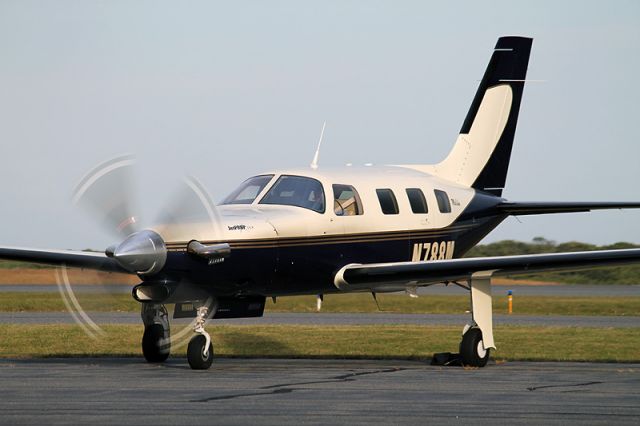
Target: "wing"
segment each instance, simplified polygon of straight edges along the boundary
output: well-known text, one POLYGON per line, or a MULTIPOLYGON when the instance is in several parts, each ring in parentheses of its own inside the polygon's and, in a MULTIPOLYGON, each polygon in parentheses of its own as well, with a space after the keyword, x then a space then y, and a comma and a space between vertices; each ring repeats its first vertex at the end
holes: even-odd
POLYGON ((336 275, 334 282, 337 287, 345 291, 364 290, 390 290, 419 285, 426 285, 441 282, 470 280, 473 274, 484 271, 491 272, 491 276, 524 274, 554 270, 573 270, 601 266, 608 266, 640 262, 640 249, 626 249, 622 250, 610 250, 529 255, 471 258, 415 262, 382 263, 374 264, 354 264, 343 267, 336 275))
POLYGON ((120 267, 114 259, 108 257, 103 253, 63 250, 50 250, 10 247, 0 247, 0 259, 46 264, 56 266, 63 264, 70 267, 75 267, 93 269, 104 271, 118 272, 131 273, 120 267))
POLYGON ((545 214, 558 213, 587 212, 594 210, 625 209, 631 209, 640 208, 640 203, 636 202, 504 202, 497 205, 496 209, 503 213, 516 216, 545 214))

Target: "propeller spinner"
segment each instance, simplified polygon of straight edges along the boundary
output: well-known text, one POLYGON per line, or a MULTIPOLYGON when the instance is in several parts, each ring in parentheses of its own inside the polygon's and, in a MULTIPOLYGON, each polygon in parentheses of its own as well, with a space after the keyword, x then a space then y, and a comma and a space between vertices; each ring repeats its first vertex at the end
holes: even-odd
POLYGON ((117 245, 111 246, 104 251, 106 255, 116 260, 120 266, 129 271, 142 275, 152 275, 160 271, 165 265, 167 254, 167 250, 164 241, 160 235, 154 231, 150 230, 143 230, 129 235, 124 241, 117 245))

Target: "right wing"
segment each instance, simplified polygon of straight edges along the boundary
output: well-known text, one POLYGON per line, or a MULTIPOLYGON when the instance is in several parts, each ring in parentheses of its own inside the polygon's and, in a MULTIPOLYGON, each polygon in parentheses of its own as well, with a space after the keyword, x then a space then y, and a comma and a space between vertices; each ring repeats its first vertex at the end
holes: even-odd
POLYGON ((640 249, 626 249, 622 250, 611 250, 542 254, 510 256, 469 258, 445 260, 367 264, 353 264, 344 266, 335 276, 334 284, 341 290, 350 291, 364 290, 371 291, 385 291, 443 282, 466 281, 470 280, 473 274, 479 272, 489 272, 493 275, 512 275, 555 270, 572 270, 603 266, 608 266, 640 262, 640 249))
POLYGON ((108 257, 103 253, 63 250, 50 250, 10 247, 0 247, 0 259, 9 260, 20 261, 58 266, 63 264, 70 267, 86 268, 104 271, 127 273, 132 273, 119 266, 117 262, 113 259, 108 257))

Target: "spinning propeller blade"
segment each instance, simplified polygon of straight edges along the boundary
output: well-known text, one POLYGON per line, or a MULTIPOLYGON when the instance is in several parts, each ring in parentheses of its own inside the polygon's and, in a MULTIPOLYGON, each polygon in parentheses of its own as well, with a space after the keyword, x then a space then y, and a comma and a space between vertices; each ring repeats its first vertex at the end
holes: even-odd
MULTIPOLYGON (((111 246, 105 250, 105 254, 114 259, 125 269, 138 275, 143 280, 160 272, 165 265, 167 258, 167 249, 164 241, 190 241, 216 238, 219 234, 219 215, 210 196, 202 184, 194 177, 185 178, 153 226, 143 227, 134 207, 133 184, 133 169, 136 163, 133 156, 126 155, 114 158, 95 167, 78 184, 73 194, 73 203, 92 214, 106 230, 120 242, 111 246)), ((92 338, 96 338, 102 331, 84 310, 73 290, 74 275, 70 278, 64 265, 61 265, 57 275, 58 284, 65 304, 74 318, 92 338)), ((204 246, 195 252, 201 256, 211 256, 212 247, 216 248, 215 256, 228 255, 228 247, 223 244, 215 246, 204 246)), ((77 274, 99 274, 95 272, 75 270, 75 280, 82 281, 83 276, 77 274)), ((107 294, 115 290, 121 292, 123 288, 107 285, 103 287, 107 294)))
POLYGON ((183 179, 180 186, 173 194, 171 201, 159 216, 153 227, 166 241, 189 241, 194 240, 217 239, 220 235, 220 217, 216 207, 204 185, 192 175, 183 179))
POLYGON ((128 154, 103 162, 87 173, 76 187, 74 191, 72 200, 73 204, 90 212, 112 236, 123 239, 137 230, 138 219, 134 214, 132 190, 131 186, 132 178, 132 169, 135 162, 134 158, 128 154))

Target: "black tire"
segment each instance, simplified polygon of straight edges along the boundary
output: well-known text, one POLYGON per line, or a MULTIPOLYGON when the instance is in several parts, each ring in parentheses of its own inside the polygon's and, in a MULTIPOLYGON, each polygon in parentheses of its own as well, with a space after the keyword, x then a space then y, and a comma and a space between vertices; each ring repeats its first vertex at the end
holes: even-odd
POLYGON ((144 328, 145 329, 142 340, 142 349, 144 357, 149 363, 160 363, 166 361, 170 353, 170 342, 168 341, 164 342, 165 334, 163 326, 159 324, 154 324, 144 328))
POLYGON ((204 352, 206 341, 205 335, 196 335, 189 342, 187 353, 187 359, 191 368, 197 370, 204 370, 209 368, 213 361, 213 347, 211 343, 209 345, 207 356, 204 356, 204 352))
POLYGON ((488 362, 490 355, 490 349, 484 349, 482 335, 480 328, 471 328, 464 334, 459 348, 461 359, 463 366, 480 367, 484 367, 488 362))

